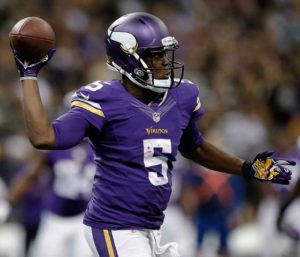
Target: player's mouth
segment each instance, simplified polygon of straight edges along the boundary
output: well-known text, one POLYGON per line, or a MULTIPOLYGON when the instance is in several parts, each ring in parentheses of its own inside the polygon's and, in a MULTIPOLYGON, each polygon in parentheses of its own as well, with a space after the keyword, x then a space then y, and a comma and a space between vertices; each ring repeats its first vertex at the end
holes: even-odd
POLYGON ((166 75, 157 76, 156 79, 161 80, 169 79, 170 75, 168 74, 164 74, 166 75))
POLYGON ((171 71, 169 71, 165 73, 163 77, 163 79, 168 79, 169 78, 171 73, 169 72, 171 71))
POLYGON ((158 69, 160 70, 156 70, 154 73, 154 75, 155 79, 163 80, 168 79, 169 79, 170 75, 171 75, 171 71, 168 69, 158 69))
POLYGON ((158 78, 159 79, 168 79, 170 76, 171 72, 168 70, 162 70, 159 75, 158 78))

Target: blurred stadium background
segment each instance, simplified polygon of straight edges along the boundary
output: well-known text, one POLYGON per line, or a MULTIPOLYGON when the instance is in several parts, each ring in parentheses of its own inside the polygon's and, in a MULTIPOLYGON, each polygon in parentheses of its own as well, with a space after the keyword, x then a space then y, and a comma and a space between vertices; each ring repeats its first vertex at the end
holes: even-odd
MULTIPOLYGON (((20 102, 20 84, 8 40, 8 32, 18 20, 28 16, 38 16, 48 21, 53 27, 56 33, 57 52, 47 68, 40 73, 41 95, 52 119, 61 112, 61 104, 66 93, 94 80, 111 78, 119 75, 108 72, 105 63, 106 58, 103 40, 107 26, 120 15, 136 11, 147 11, 162 18, 179 42, 178 58, 185 63, 185 77, 199 85, 201 101, 206 113, 201 123, 203 134, 222 149, 247 159, 252 158, 258 151, 270 149, 282 156, 300 161, 300 1, 296 0, 140 0, 26 0, 0 0, 0 177, 8 188, 30 156, 32 149, 26 137, 20 102)), ((277 231, 275 226, 278 207, 298 178, 299 164, 295 169, 292 185, 286 187, 245 181, 239 178, 208 171, 183 160, 179 155, 175 168, 174 191, 164 227, 167 240, 178 240, 184 257, 210 257, 219 256, 242 257, 272 257, 295 256, 297 242, 289 240, 277 231)), ((0 257, 25 257, 25 228, 37 227, 43 184, 46 178, 42 178, 25 200, 16 205, 7 221, 0 225, 0 257)))

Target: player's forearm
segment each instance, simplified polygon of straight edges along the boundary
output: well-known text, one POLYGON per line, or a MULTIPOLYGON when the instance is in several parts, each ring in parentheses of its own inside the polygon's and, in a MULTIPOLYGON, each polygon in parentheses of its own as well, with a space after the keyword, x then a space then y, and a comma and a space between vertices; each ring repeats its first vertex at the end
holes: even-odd
POLYGON ((228 173, 236 175, 242 175, 242 167, 243 161, 237 157, 228 154, 222 151, 213 145, 206 141, 204 141, 202 145, 196 149, 193 153, 185 154, 184 155, 195 162, 208 168, 214 170, 228 173))
POLYGON ((45 110, 42 104, 39 91, 38 84, 36 80, 22 80, 22 88, 24 97, 23 102, 24 114, 27 130, 28 136, 31 142, 36 148, 43 149, 47 149, 51 148, 54 144, 54 132, 50 122, 48 118, 48 115, 45 110))
POLYGON ((12 186, 12 187, 9 191, 6 197, 10 204, 16 204, 30 188, 36 180, 37 179, 36 176, 34 176, 30 174, 30 175, 17 182, 16 183, 16 184, 12 186))
POLYGON ((25 175, 19 178, 14 182, 10 188, 7 193, 7 200, 12 204, 16 204, 29 190, 32 186, 37 180, 44 170, 45 161, 44 156, 40 154, 37 152, 38 153, 33 153, 35 154, 29 158, 31 158, 31 162, 27 165, 25 175))

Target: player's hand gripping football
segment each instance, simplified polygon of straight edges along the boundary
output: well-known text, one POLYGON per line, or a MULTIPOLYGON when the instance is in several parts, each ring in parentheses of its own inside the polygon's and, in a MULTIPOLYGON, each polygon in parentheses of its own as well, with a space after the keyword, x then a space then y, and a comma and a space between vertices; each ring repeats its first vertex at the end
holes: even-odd
POLYGON ((257 154, 253 161, 245 161, 242 167, 242 171, 245 178, 253 178, 262 181, 269 181, 273 183, 288 185, 291 178, 292 172, 284 166, 293 166, 297 164, 293 161, 281 160, 277 160, 272 158, 273 152, 264 152, 257 154))
POLYGON ((36 78, 41 68, 45 66, 52 57, 54 54, 56 50, 55 48, 51 48, 47 53, 45 57, 38 61, 34 63, 29 64, 29 62, 25 60, 22 59, 22 57, 18 56, 17 52, 12 46, 12 49, 14 56, 17 68, 19 72, 20 78, 22 80, 28 78, 36 78))

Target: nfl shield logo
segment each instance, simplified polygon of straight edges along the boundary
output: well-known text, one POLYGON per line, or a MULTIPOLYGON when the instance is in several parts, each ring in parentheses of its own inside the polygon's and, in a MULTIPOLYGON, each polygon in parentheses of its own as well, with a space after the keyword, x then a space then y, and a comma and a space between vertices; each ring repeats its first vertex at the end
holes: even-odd
POLYGON ((152 115, 153 119, 154 122, 158 123, 160 120, 160 114, 156 112, 155 111, 152 115))

